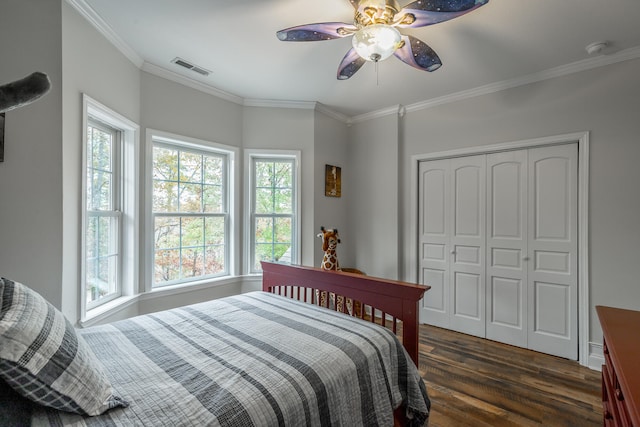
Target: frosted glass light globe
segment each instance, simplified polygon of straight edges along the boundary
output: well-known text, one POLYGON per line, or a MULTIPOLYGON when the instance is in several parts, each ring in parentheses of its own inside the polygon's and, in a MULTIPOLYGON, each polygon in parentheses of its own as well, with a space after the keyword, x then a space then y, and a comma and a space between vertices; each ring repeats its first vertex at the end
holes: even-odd
POLYGON ((364 59, 370 61, 377 62, 385 59, 392 55, 398 47, 401 41, 402 37, 398 30, 391 26, 383 24, 374 24, 363 28, 356 32, 352 39, 353 46, 357 53, 364 59))

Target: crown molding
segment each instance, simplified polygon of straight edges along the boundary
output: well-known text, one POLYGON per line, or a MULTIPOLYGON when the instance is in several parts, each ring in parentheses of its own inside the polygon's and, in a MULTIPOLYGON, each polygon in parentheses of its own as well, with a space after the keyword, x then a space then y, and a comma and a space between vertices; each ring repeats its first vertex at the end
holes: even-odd
POLYGON ((350 126, 352 123, 352 119, 348 116, 344 114, 335 111, 331 109, 325 105, 318 102, 316 106, 316 111, 323 113, 328 116, 346 124, 350 126))
POLYGON ((141 70, 149 73, 175 82, 194 89, 223 99, 240 105, 244 105, 244 100, 243 98, 216 88, 210 85, 202 83, 174 72, 167 69, 148 62, 144 62, 141 68, 141 70))
POLYGON ((393 106, 360 115, 352 117, 351 122, 354 123, 358 123, 382 117, 389 115, 397 115, 403 117, 406 111, 406 107, 399 105, 395 105, 393 106))
POLYGON ((412 104, 406 107, 406 112, 412 112, 478 96, 497 92, 554 78, 568 75, 628 60, 640 58, 640 47, 634 47, 609 55, 604 55, 575 62, 523 76, 490 84, 467 90, 462 91, 412 104))
POLYGON ((283 108, 302 109, 308 109, 315 110, 346 124, 351 124, 351 120, 348 116, 333 110, 321 103, 313 101, 291 101, 255 99, 245 99, 243 105, 249 107, 283 108))
POLYGON ((279 100, 255 99, 251 99, 245 98, 243 104, 244 106, 251 107, 263 107, 280 108, 303 109, 307 109, 312 110, 316 108, 316 102, 308 101, 301 101, 279 100))
POLYGON ((128 44, 124 42, 106 22, 83 0, 66 0, 68 4, 69 4, 75 9, 112 44, 130 61, 139 69, 143 66, 144 61, 128 44))

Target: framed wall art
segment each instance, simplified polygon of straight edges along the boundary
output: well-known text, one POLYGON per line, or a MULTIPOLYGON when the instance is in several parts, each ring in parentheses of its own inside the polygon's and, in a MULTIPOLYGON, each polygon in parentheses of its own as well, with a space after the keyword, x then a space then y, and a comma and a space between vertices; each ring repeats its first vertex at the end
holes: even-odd
POLYGON ((341 197, 341 168, 336 166, 326 164, 325 169, 325 196, 330 197, 341 197))

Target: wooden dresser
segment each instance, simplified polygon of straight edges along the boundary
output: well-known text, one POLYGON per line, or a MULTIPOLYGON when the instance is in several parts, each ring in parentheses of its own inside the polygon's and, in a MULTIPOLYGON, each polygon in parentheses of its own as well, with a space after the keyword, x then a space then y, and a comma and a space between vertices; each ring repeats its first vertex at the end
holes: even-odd
POLYGON ((602 366, 602 391, 604 426, 627 426, 640 427, 640 311, 636 311, 600 306, 595 306, 603 331, 603 351, 606 364, 602 366))

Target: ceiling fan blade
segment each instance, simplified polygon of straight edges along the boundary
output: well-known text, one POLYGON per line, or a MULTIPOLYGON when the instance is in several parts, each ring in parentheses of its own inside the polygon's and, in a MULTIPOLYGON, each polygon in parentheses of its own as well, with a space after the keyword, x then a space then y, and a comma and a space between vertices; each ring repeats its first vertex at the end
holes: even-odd
POLYGON ((400 28, 413 28, 426 26, 435 24, 459 17, 476 9, 486 4, 490 0, 416 0, 403 8, 396 16, 395 20, 400 22, 396 25, 400 28))
POLYGON ((344 80, 348 79, 354 75, 362 66, 365 62, 367 61, 363 58, 352 48, 347 53, 342 60, 338 68, 337 76, 338 80, 344 80))
POLYGON ((403 46, 399 48, 394 52, 394 56, 401 60, 407 64, 418 69, 431 72, 436 70, 441 67, 442 63, 435 51, 425 43, 415 37, 404 35, 402 38, 403 42, 403 46))
POLYGON ((277 37, 282 41, 295 41, 299 42, 308 41, 316 41, 336 39, 345 37, 353 34, 357 29, 351 24, 339 22, 330 22, 328 23, 319 23, 302 25, 281 30, 276 33, 277 37))

